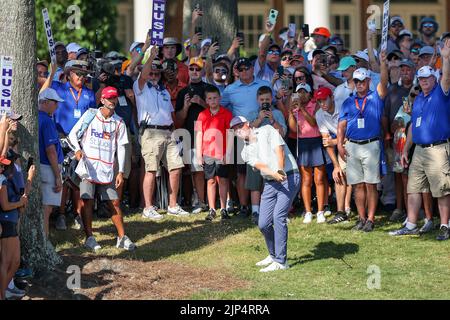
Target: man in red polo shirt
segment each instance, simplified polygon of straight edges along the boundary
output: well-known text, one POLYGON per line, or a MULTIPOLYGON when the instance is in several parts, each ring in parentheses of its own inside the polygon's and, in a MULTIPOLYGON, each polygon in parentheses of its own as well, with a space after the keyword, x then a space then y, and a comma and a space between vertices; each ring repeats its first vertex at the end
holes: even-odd
POLYGON ((232 113, 220 105, 220 92, 218 88, 212 85, 208 85, 205 90, 205 97, 208 108, 201 112, 198 117, 195 125, 196 137, 196 155, 198 163, 203 163, 205 178, 207 181, 207 194, 210 211, 205 220, 212 221, 216 216, 215 202, 216 198, 217 179, 219 184, 219 188, 220 204, 221 208, 220 213, 222 219, 231 219, 226 209, 226 204, 228 188, 228 181, 229 171, 226 163, 227 155, 227 131, 230 127, 230 123, 232 118, 232 113))

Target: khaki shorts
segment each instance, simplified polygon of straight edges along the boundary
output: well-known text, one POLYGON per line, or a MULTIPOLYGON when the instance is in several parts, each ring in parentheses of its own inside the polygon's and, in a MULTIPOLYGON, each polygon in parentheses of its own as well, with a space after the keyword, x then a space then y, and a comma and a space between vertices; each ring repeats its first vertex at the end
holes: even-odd
MULTIPOLYGON (((54 206, 60 206, 61 204, 62 191, 55 193, 53 189, 55 186, 55 177, 52 169, 50 165, 41 164, 41 173, 40 177, 41 179, 41 183, 42 201, 43 205, 54 206)), ((61 169, 61 165, 59 165, 60 171, 61 169)))
POLYGON ((361 145, 348 141, 345 145, 348 154, 347 159, 346 175, 348 184, 353 185, 361 183, 376 184, 380 182, 380 141, 375 141, 362 145, 361 145))
POLYGON ((165 167, 170 171, 184 167, 183 161, 180 155, 175 141, 172 137, 172 132, 168 130, 153 129, 147 128, 141 137, 142 155, 145 165, 145 170, 148 172, 156 172, 160 166, 160 162, 162 161, 165 167))
POLYGON ((439 198, 450 194, 450 166, 449 162, 450 154, 450 143, 440 145, 427 148, 423 148, 417 145, 415 149, 409 169, 407 191, 409 194, 431 192, 433 197, 439 198))

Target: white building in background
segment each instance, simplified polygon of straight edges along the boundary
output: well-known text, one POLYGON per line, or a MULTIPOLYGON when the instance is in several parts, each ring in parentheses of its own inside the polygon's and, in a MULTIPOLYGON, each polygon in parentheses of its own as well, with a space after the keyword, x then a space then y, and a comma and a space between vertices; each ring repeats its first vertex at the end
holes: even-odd
MULTIPOLYGON (((311 32, 316 26, 326 26, 330 28, 333 34, 341 35, 349 49, 354 51, 365 46, 363 42, 365 35, 365 21, 369 15, 366 12, 368 5, 373 4, 378 5, 382 12, 383 1, 357 0, 238 0, 239 27, 246 35, 245 43, 248 48, 256 48, 259 35, 263 32, 265 21, 272 4, 281 4, 283 8, 281 15, 284 27, 291 23, 296 23, 299 29, 303 23, 309 23, 311 32)), ((391 15, 400 15, 404 19, 407 29, 417 34, 418 25, 422 17, 427 16, 434 17, 440 26, 439 32, 450 29, 450 0, 391 0, 391 15)), ((127 50, 130 44, 135 40, 144 41, 146 33, 150 25, 150 16, 151 4, 150 0, 121 0, 118 5, 118 25, 116 37, 123 43, 123 51, 127 50)), ((169 34, 181 38, 183 0, 167 0, 168 6, 168 15, 166 19, 169 23, 169 34)), ((214 1, 227 1, 225 0, 210 0, 214 1)))

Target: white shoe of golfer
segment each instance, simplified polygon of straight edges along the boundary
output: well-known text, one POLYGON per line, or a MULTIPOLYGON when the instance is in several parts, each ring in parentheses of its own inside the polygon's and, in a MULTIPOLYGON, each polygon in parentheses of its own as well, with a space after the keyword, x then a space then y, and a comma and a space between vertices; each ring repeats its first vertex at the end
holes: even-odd
POLYGON ((286 264, 288 263, 284 264, 284 265, 274 261, 274 262, 270 264, 270 265, 265 268, 261 269, 260 272, 270 272, 280 270, 285 270, 289 268, 290 267, 286 264))
POLYGON ((270 255, 268 256, 264 259, 256 263, 256 266, 265 266, 269 265, 274 262, 273 261, 272 257, 270 255))
POLYGON ((310 212, 306 212, 308 213, 305 213, 303 221, 304 224, 308 224, 312 222, 312 213, 310 212))

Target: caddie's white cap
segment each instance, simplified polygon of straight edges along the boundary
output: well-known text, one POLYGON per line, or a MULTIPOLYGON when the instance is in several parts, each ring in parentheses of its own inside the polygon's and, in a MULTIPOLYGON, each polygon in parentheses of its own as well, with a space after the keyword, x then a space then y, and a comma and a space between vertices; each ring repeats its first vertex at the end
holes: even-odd
POLYGON ((43 100, 54 100, 60 102, 64 102, 64 100, 59 96, 55 90, 51 88, 47 88, 39 94, 38 100, 40 101, 43 100))
POLYGON ((357 79, 361 81, 365 80, 366 78, 370 78, 370 74, 368 70, 365 68, 360 68, 356 70, 355 70, 353 74, 353 79, 357 79))
POLYGON ((433 76, 436 78, 437 78, 436 74, 433 69, 429 66, 424 66, 418 70, 417 73, 417 78, 427 78, 431 76, 433 76))
POLYGON ((66 47, 67 52, 70 53, 72 52, 77 53, 81 47, 81 46, 76 43, 72 42, 73 43, 68 44, 66 47))
POLYGON ((248 122, 248 121, 245 117, 241 116, 237 116, 233 117, 230 123, 230 128, 232 128, 237 125, 248 122))

